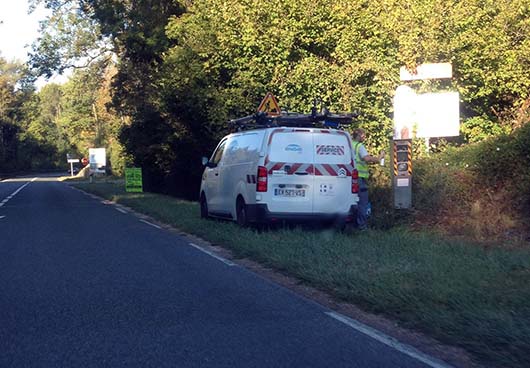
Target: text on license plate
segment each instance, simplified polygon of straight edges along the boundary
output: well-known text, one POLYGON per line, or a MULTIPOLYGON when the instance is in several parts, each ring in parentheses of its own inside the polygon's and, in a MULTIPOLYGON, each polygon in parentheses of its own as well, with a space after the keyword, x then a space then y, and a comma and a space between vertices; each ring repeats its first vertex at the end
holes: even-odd
POLYGON ((303 189, 291 189, 275 188, 274 195, 278 196, 295 197, 305 197, 305 190, 303 189))

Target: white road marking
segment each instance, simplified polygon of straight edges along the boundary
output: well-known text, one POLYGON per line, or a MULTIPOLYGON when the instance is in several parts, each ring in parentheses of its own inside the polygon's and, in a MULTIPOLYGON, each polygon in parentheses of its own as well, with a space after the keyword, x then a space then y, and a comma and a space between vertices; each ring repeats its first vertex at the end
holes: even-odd
POLYGON ((119 208, 115 208, 116 210, 124 214, 127 214, 127 211, 124 210, 119 208))
POLYGON ((193 243, 189 243, 191 246, 204 253, 220 261, 229 266, 236 266, 236 264, 226 259, 216 255, 209 251, 204 249, 201 247, 193 243))
POLYGON ((452 368, 454 367, 444 362, 433 357, 431 357, 423 353, 411 346, 401 343, 396 339, 389 336, 375 329, 355 320, 335 312, 325 312, 325 314, 343 323, 368 336, 384 344, 429 366, 435 368, 452 368))
POLYGON ((7 216, 0 216, 0 219, 2 219, 6 217, 7 216))
POLYGON ((162 229, 161 227, 157 225, 142 219, 140 221, 145 223, 149 225, 158 229, 162 229))
POLYGON ((34 178, 25 184, 20 187, 14 192, 0 202, 0 207, 2 207, 4 205, 11 199, 16 195, 23 189, 32 182, 33 182, 38 179, 36 177, 34 178))

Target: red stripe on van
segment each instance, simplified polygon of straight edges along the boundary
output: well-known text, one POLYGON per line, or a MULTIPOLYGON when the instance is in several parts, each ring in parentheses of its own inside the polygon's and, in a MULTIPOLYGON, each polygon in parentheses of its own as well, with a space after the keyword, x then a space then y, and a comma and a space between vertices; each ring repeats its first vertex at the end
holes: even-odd
POLYGON ((281 169, 285 164, 286 163, 278 162, 280 163, 275 163, 269 171, 269 172, 271 175, 273 171, 281 169))
POLYGON ((328 130, 320 130, 320 133, 325 133, 330 134, 330 131, 328 130))
POLYGON ((288 174, 292 174, 291 175, 295 173, 302 165, 301 163, 294 163, 296 164, 292 164, 291 168, 288 173, 288 174))
POLYGON ((327 172, 332 176, 336 176, 338 175, 332 167, 328 164, 322 164, 322 165, 327 172))
POLYGON ((314 168, 314 175, 318 176, 322 176, 322 174, 315 166, 314 168))

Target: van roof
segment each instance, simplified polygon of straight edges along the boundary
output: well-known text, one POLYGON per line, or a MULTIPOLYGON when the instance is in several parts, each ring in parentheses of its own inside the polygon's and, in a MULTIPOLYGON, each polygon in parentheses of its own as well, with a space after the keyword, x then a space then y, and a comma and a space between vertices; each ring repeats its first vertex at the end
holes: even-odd
POLYGON ((275 127, 304 127, 327 128, 340 128, 340 126, 352 124, 353 120, 358 117, 358 113, 337 114, 331 113, 325 109, 320 113, 316 113, 315 109, 311 114, 292 113, 284 112, 280 115, 276 116, 270 116, 265 113, 261 112, 241 118, 230 120, 229 123, 231 130, 237 131, 268 128, 275 127))

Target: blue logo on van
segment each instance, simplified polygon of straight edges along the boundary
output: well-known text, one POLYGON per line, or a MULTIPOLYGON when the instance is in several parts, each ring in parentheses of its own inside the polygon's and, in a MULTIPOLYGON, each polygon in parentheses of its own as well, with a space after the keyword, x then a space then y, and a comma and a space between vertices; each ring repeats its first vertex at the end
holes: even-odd
POLYGON ((302 151, 302 147, 296 144, 289 144, 289 145, 285 147, 285 151, 296 152, 301 153, 302 151))

